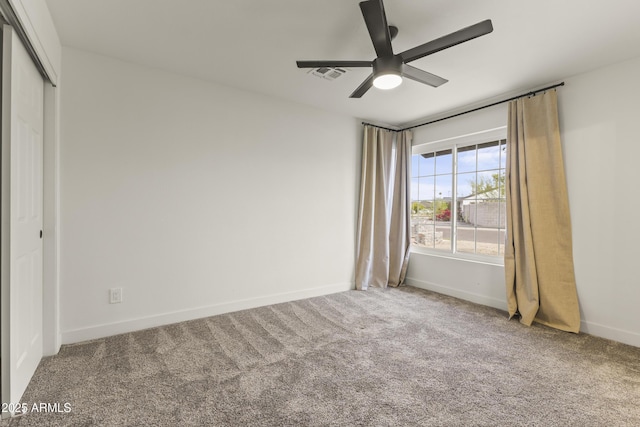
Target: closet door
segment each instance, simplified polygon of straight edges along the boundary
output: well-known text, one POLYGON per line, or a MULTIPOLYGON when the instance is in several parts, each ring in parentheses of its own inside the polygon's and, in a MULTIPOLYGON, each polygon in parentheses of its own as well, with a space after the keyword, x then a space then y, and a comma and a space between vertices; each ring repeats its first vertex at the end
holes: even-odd
POLYGON ((24 47, 10 26, 3 27, 2 78, 2 288, 2 402, 18 404, 42 357, 43 347, 42 331, 43 265, 42 229, 43 225, 43 141, 44 81, 24 47))

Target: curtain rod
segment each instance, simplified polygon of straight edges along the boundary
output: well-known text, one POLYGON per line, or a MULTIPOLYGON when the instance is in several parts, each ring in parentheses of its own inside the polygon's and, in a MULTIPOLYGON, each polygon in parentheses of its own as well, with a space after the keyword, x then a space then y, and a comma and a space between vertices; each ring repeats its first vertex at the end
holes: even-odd
POLYGON ((529 96, 565 85, 564 81, 556 84, 519 95, 503 100, 469 110, 451 115, 446 117, 415 125, 401 129, 392 129, 388 128, 365 122, 362 122, 362 125, 366 125, 394 132, 399 132, 412 129, 442 121, 487 108, 518 99, 529 96))
POLYGON ((479 107, 462 112, 450 115, 446 117, 419 124, 405 128, 401 129, 401 131, 412 129, 442 121, 456 117, 473 112, 508 102, 529 96, 532 96, 538 93, 542 92, 562 86, 564 86, 565 82, 562 82, 543 88, 532 91, 503 100, 479 107))
POLYGON ((398 132, 402 130, 397 129, 393 129, 381 126, 366 122, 362 122, 361 124, 363 125, 370 126, 381 129, 394 132, 398 132))

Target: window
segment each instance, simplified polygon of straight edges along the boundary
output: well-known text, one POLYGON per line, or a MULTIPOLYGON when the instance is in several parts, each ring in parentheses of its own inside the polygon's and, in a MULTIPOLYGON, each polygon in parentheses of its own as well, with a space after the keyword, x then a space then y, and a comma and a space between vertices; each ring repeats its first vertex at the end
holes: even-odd
POLYGON ((411 173, 411 238, 413 247, 471 257, 502 256, 504 252, 506 217, 505 181, 506 145, 503 128, 495 131, 436 143, 413 146, 411 173))

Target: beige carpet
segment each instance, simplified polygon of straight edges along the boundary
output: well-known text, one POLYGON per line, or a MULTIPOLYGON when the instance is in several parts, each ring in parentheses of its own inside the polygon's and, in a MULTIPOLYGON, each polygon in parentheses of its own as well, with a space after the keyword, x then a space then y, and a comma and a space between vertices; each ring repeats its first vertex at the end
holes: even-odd
POLYGON ((254 309, 62 347, 58 356, 43 359, 25 395, 25 402, 70 405, 70 413, 34 412, 12 420, 11 426, 410 426, 640 426, 640 349, 586 335, 575 335, 538 326, 528 328, 507 319, 504 312, 405 286, 404 289, 353 291, 254 309))

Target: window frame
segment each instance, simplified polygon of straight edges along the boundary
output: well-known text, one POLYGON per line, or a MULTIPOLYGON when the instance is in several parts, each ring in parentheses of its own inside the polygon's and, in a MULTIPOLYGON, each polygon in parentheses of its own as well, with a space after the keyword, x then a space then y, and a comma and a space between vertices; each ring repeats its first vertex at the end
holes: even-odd
MULTIPOLYGON (((411 156, 445 150, 452 150, 452 186, 453 192, 452 197, 452 201, 457 200, 457 174, 458 164, 457 153, 459 148, 507 139, 507 126, 500 127, 445 139, 421 143, 413 143, 411 156)), ((451 258, 502 266, 504 265, 504 255, 487 255, 483 254, 460 252, 455 251, 455 241, 457 237, 457 222, 458 208, 457 203, 452 203, 451 224, 451 239, 452 243, 451 248, 447 251, 442 249, 430 248, 411 244, 410 249, 412 253, 416 253, 447 258, 451 258)), ((411 172, 411 183, 413 180, 413 173, 411 172)))

